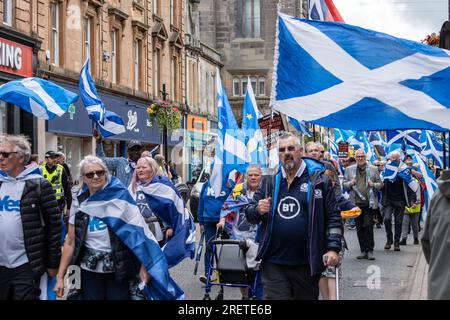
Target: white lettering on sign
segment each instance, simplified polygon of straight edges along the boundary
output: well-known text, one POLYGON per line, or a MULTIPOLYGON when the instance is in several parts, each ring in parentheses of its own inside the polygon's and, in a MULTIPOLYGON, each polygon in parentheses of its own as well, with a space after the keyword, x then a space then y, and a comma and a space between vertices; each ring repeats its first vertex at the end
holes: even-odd
POLYGON ((21 70, 22 66, 22 49, 19 47, 15 47, 9 44, 4 43, 0 42, 0 66, 3 66, 18 70, 21 70))

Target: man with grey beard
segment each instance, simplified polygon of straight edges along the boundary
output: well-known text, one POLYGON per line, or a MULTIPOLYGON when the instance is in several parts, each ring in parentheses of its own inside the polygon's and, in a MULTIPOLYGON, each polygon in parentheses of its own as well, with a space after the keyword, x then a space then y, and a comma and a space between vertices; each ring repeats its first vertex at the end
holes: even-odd
POLYGON ((253 224, 261 223, 260 229, 257 260, 262 260, 262 278, 264 285, 264 299, 273 300, 305 299, 310 300, 318 299, 319 291, 318 285, 320 276, 326 266, 335 266, 338 262, 338 254, 341 249, 342 221, 336 202, 336 197, 330 181, 324 174, 325 169, 323 163, 315 159, 309 158, 301 158, 302 151, 299 139, 291 133, 284 133, 279 138, 279 159, 282 166, 281 170, 274 176, 265 177, 260 188, 254 195, 254 202, 248 205, 245 210, 247 220, 253 224))

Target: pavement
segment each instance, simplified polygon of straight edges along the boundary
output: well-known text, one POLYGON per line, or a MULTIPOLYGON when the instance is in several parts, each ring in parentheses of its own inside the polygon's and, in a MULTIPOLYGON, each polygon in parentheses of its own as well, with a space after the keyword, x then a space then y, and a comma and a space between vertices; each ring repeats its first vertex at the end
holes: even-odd
MULTIPOLYGON (((340 300, 411 300, 426 300, 427 265, 422 253, 421 246, 412 244, 412 235, 409 235, 407 246, 401 246, 401 251, 383 250, 386 238, 384 227, 380 229, 374 229, 375 245, 374 253, 376 260, 372 261, 366 260, 357 260, 356 258, 360 253, 357 237, 356 230, 345 230, 345 235, 349 248, 345 253, 341 269, 342 273, 340 284, 340 300)), ((188 300, 202 300, 204 293, 204 286, 198 279, 203 272, 203 258, 200 263, 197 276, 193 276, 195 261, 186 259, 177 266, 170 270, 171 275, 184 291, 188 300)), ((225 300, 238 300, 242 298, 238 288, 225 288, 225 300)), ((214 287, 211 296, 213 300, 216 296, 219 288, 214 287)))

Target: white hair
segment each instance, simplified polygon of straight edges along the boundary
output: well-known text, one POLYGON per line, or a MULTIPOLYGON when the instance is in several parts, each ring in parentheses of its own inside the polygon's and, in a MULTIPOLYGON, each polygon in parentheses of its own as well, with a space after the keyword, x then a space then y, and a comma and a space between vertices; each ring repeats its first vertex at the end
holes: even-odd
POLYGON ((3 134, 1 135, 0 136, 0 143, 1 145, 5 144, 9 144, 15 147, 15 152, 24 156, 24 163, 26 164, 28 163, 31 156, 31 145, 27 137, 23 135, 11 135, 3 134))
POLYGON ((85 173, 85 167, 89 164, 95 164, 101 166, 105 173, 107 183, 109 181, 111 176, 107 166, 106 165, 101 159, 97 157, 92 155, 88 155, 82 160, 81 161, 78 166, 79 168, 79 179, 81 180, 85 173))

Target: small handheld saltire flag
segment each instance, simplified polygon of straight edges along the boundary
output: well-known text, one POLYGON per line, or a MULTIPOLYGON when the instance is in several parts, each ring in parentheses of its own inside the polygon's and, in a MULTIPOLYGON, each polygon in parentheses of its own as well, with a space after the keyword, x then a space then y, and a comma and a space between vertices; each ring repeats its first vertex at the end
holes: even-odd
POLYGON ((413 154, 415 151, 420 153, 422 150, 422 146, 420 140, 420 139, 422 132, 421 130, 407 130, 406 133, 405 137, 406 147, 406 153, 409 154, 413 154))
POLYGON ((335 21, 344 22, 344 21, 339 12, 335 6, 332 0, 309 0, 309 15, 310 19, 314 20, 329 21, 335 21))
POLYGON ((226 93, 219 76, 217 76, 217 89, 218 111, 218 142, 216 149, 214 163, 211 175, 210 184, 214 192, 214 197, 219 197, 222 191, 227 192, 228 189, 226 185, 228 181, 228 177, 231 171, 235 169, 241 172, 245 172, 248 165, 247 160, 247 152, 245 144, 245 136, 242 131, 238 126, 230 106, 226 93))
POLYGON ((419 184, 412 176, 410 168, 403 162, 399 161, 394 162, 390 160, 386 164, 384 169, 381 175, 382 180, 388 180, 394 182, 398 177, 405 181, 409 187, 416 193, 419 189, 419 184))
POLYGON ((258 110, 250 79, 248 79, 246 96, 245 96, 243 108, 242 130, 245 135, 245 143, 248 154, 248 163, 260 165, 264 170, 268 165, 268 154, 264 138, 257 120, 263 116, 259 110, 258 110))
POLYGON ((424 205, 424 209, 421 217, 423 221, 426 219, 427 213, 429 206, 430 201, 435 191, 438 187, 435 177, 433 173, 422 159, 419 153, 415 151, 413 158, 414 162, 419 165, 419 170, 423 176, 423 180, 426 186, 424 194, 425 198, 424 205))
POLYGON ((371 147, 366 134, 365 131, 359 131, 355 134, 356 135, 348 140, 349 144, 353 146, 355 150, 361 149, 364 150, 368 160, 373 161, 377 159, 375 157, 374 159, 374 154, 371 147))
MULTIPOLYGON (((103 189, 92 195, 86 201, 78 204, 75 196, 72 210, 77 210, 77 208, 91 216, 101 219, 115 234, 134 254, 145 267, 151 277, 151 281, 147 286, 148 290, 151 294, 151 299, 160 300, 165 300, 184 299, 184 293, 170 276, 167 260, 158 243, 151 232, 142 216, 136 203, 127 189, 116 177, 112 176, 110 181, 103 189)), ((80 190, 80 194, 88 192, 87 188, 80 190)))
POLYGON ((433 159, 434 165, 439 168, 443 169, 443 144, 438 140, 433 132, 428 130, 424 130, 421 135, 422 155, 429 159, 429 158, 433 159))
POLYGON ((174 230, 173 235, 163 247, 163 251, 166 257, 169 268, 173 267, 187 257, 194 258, 195 254, 195 224, 192 216, 186 206, 180 194, 171 181, 166 176, 156 176, 148 186, 138 186, 136 190, 141 190, 145 195, 151 210, 164 222, 174 230))
POLYGON ((387 156, 386 155, 386 142, 378 131, 370 131, 368 137, 369 142, 374 152, 379 158, 387 156))
POLYGON ((336 143, 343 142, 347 142, 356 135, 357 132, 352 130, 344 130, 336 128, 334 130, 334 140, 336 143))
POLYGON ((299 121, 299 120, 288 117, 287 116, 288 120, 295 129, 303 134, 304 134, 309 137, 312 137, 312 133, 304 121, 299 121))
POLYGON ((68 110, 69 106, 77 101, 78 95, 51 82, 40 78, 31 77, 23 79, 11 81, 0 86, 0 100, 13 104, 30 113, 39 118, 50 120, 58 116, 60 117, 68 110))
POLYGON ((107 111, 97 92, 94 81, 92 79, 90 73, 90 63, 88 58, 82 68, 80 74, 79 87, 80 95, 87 112, 88 112, 89 118, 97 124, 103 137, 108 137, 119 134, 124 133, 126 129, 122 118, 112 111, 107 111))
POLYGON ((274 76, 271 105, 276 110, 296 119, 328 127, 358 130, 425 129, 442 131, 450 129, 450 97, 445 89, 450 87, 450 58, 449 51, 407 40, 396 38, 389 35, 341 23, 299 19, 279 13, 274 60, 274 76))

